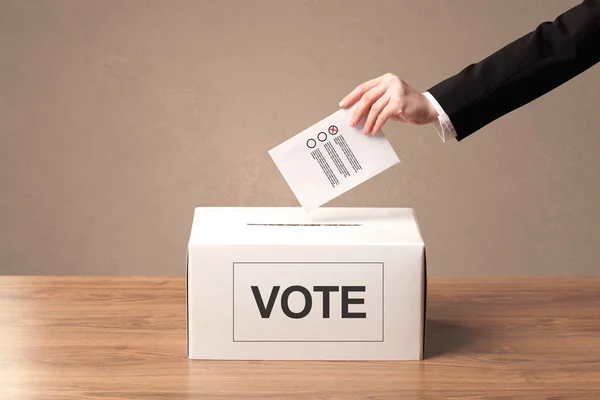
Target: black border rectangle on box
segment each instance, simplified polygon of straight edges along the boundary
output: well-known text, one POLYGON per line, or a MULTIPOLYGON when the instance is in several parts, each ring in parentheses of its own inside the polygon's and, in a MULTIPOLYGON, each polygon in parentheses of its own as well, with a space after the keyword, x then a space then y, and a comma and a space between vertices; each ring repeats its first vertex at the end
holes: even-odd
POLYGON ((345 261, 335 262, 330 261, 324 262, 271 262, 232 262, 232 341, 235 343, 383 343, 385 338, 385 298, 384 294, 385 290, 385 270, 383 262, 349 262, 345 261), (379 264, 381 267, 382 290, 381 297, 382 314, 381 340, 235 340, 235 268, 236 264, 379 264))

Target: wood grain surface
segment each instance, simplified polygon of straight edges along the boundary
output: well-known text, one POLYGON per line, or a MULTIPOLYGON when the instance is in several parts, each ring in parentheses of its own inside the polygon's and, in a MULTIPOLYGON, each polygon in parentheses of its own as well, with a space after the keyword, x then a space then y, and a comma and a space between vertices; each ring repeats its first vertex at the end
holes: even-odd
POLYGON ((426 360, 418 362, 260 362, 188 360, 186 356, 185 283, 184 278, 28 277, 0 277, 0 399, 104 399, 370 399, 600 399, 600 278, 430 278, 426 360))

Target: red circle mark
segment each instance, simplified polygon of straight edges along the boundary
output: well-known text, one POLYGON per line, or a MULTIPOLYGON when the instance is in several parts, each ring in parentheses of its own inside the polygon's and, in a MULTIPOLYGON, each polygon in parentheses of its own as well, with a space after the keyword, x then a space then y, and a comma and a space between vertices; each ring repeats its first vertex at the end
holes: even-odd
POLYGON ((338 133, 338 129, 337 126, 333 125, 328 128, 328 132, 333 135, 337 134, 338 133))

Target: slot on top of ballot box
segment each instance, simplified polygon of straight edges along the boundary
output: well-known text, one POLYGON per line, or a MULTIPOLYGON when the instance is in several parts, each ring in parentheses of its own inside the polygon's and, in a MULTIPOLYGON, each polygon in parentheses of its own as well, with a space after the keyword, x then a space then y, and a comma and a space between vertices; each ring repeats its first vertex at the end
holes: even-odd
POLYGON ((290 227, 317 227, 325 226, 329 227, 330 226, 334 227, 347 226, 362 226, 362 224, 346 224, 340 223, 342 224, 321 223, 323 224, 316 223, 308 224, 310 223, 300 224, 287 224, 283 223, 279 224, 271 223, 262 223, 264 224, 256 223, 249 223, 246 225, 251 226, 267 226, 290 227))

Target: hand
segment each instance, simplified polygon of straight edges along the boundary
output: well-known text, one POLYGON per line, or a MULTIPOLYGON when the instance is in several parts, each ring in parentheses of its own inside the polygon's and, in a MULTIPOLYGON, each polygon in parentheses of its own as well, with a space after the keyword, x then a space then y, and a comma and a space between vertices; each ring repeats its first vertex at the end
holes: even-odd
POLYGON ((423 94, 415 90, 396 76, 389 73, 372 80, 363 83, 357 87, 340 102, 340 108, 347 108, 358 102, 353 112, 350 123, 352 127, 356 126, 368 111, 368 116, 364 125, 363 134, 375 135, 388 119, 419 125, 429 124, 437 120, 438 114, 434 107, 423 94))

